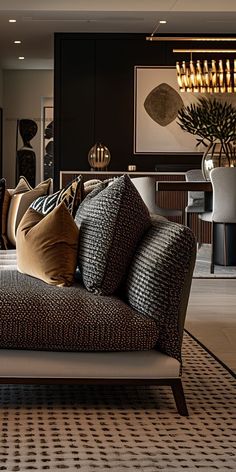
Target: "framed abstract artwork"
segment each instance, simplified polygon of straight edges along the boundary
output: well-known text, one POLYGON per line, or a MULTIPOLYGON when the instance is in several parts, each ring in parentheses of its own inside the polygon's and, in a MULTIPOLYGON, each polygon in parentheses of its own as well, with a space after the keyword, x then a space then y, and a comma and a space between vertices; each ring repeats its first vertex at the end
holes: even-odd
POLYGON ((203 152, 196 147, 197 142, 195 137, 181 129, 177 122, 178 111, 183 105, 187 105, 197 100, 200 94, 188 93, 179 93, 175 67, 155 66, 135 66, 134 73, 134 154, 198 154, 203 152))

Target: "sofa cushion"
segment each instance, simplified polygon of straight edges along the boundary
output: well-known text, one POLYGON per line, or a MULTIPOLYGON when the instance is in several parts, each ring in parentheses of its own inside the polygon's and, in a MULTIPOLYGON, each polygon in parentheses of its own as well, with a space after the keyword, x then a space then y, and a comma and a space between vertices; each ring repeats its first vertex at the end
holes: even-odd
POLYGON ((107 297, 94 295, 78 284, 68 287, 56 287, 15 271, 4 270, 1 274, 0 285, 0 348, 21 349, 33 349, 71 351, 129 351, 148 350, 154 348, 158 336, 158 332, 155 320, 138 313, 114 296, 107 297))
POLYGON ((19 271, 40 279, 50 284, 55 285, 68 286, 72 284, 77 263, 78 235, 79 231, 73 219, 63 201, 59 206, 55 207, 55 209, 45 216, 31 208, 29 208, 22 219, 17 231, 16 243, 17 253, 17 263, 19 271))
POLYGON ((48 179, 38 184, 33 190, 24 177, 21 177, 15 189, 10 191, 10 201, 8 210, 7 215, 7 239, 14 248, 16 244, 16 232, 19 224, 24 214, 30 205, 37 197, 48 194, 52 185, 52 179, 48 179))
POLYGON ((12 190, 12 194, 24 193, 28 191, 32 190, 32 188, 28 181, 27 180, 24 176, 20 176, 19 180, 15 188, 15 189, 12 190))
POLYGON ((88 195, 91 191, 99 185, 102 181, 98 179, 91 179, 85 182, 84 183, 84 197, 88 195))
POLYGON ((0 181, 0 249, 7 249, 8 245, 7 230, 7 222, 8 212, 10 204, 12 194, 23 193, 27 191, 31 190, 31 186, 29 185, 27 181, 24 177, 20 177, 20 179, 15 189, 8 190, 6 187, 6 181, 3 177, 0 181))
POLYGON ((78 209, 75 220, 80 229, 80 239, 78 255, 78 262, 84 284, 87 289, 97 294, 101 294, 108 295, 114 293, 118 288, 129 264, 137 244, 150 225, 150 216, 148 210, 138 192, 127 175, 124 175, 119 178, 115 179, 112 184, 107 186, 107 183, 103 182, 90 193, 86 197, 78 209))
POLYGON ((73 217, 75 216, 78 207, 82 200, 83 196, 83 185, 82 176, 80 175, 62 189, 48 196, 38 197, 31 205, 30 207, 46 216, 49 213, 57 206, 62 202, 64 202, 73 217))
POLYGON ((184 226, 166 220, 161 217, 152 217, 152 226, 142 239, 127 272, 126 282, 124 287, 125 299, 133 308, 146 315, 154 318, 157 322, 159 331, 158 348, 171 356, 180 360, 182 338, 179 327, 180 313, 182 309, 181 302, 184 299, 183 294, 187 276, 191 280, 190 268, 195 252, 196 243, 194 235, 190 229, 184 226))

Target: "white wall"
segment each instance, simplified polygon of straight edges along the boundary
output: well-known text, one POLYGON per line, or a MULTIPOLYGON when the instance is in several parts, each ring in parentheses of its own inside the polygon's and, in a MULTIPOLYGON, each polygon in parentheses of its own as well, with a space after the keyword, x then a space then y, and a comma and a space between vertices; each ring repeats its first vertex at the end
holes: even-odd
MULTIPOLYGON (((36 136, 32 139, 31 144, 36 154, 37 169, 36 170, 36 182, 40 182, 41 152, 41 142, 42 126, 41 107, 42 97, 53 97, 53 70, 3 70, 3 105, 4 115, 3 132, 4 136, 3 143, 3 175, 7 180, 7 187, 15 187, 15 170, 16 148, 16 129, 17 119, 27 118, 35 120, 39 128, 36 136)), ((23 144, 19 136, 18 143, 18 149, 23 144)))

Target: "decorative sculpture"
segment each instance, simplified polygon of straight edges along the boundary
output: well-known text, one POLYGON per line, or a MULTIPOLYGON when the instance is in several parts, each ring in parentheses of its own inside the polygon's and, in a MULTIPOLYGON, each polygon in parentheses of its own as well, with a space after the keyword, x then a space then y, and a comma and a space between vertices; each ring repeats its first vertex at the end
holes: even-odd
POLYGON ((24 176, 32 187, 35 187, 36 171, 36 156, 34 151, 30 143, 36 134, 38 129, 36 122, 30 119, 21 119, 17 121, 17 134, 16 145, 18 149, 18 134, 19 132, 23 142, 22 148, 16 150, 16 185, 19 180, 19 176, 24 176))
POLYGON ((111 155, 109 150, 104 144, 100 143, 96 143, 89 151, 88 156, 88 161, 91 167, 91 170, 106 170, 111 158, 111 155))
POLYGON ((52 120, 46 127, 44 131, 44 142, 48 141, 46 145, 45 146, 45 150, 43 166, 44 172, 44 179, 53 178, 54 176, 54 142, 53 138, 54 132, 54 123, 52 120))

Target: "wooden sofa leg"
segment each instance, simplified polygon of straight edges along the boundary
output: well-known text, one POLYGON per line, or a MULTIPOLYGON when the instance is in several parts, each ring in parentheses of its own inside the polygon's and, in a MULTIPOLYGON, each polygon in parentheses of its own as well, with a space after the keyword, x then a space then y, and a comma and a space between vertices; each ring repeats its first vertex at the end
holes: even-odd
POLYGON ((188 416, 188 411, 186 402, 183 388, 181 379, 176 379, 175 381, 174 379, 171 385, 171 386, 175 401, 178 412, 181 416, 188 416))

